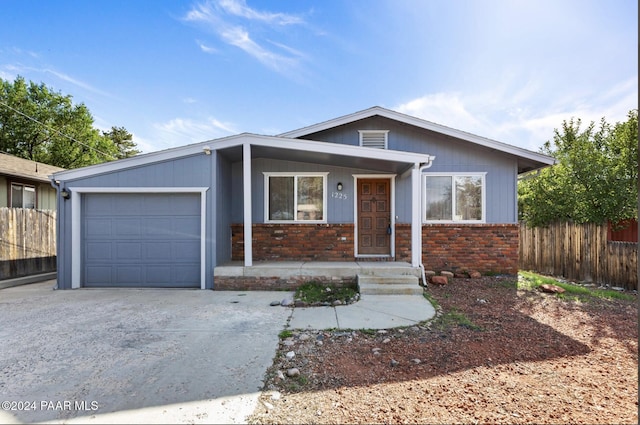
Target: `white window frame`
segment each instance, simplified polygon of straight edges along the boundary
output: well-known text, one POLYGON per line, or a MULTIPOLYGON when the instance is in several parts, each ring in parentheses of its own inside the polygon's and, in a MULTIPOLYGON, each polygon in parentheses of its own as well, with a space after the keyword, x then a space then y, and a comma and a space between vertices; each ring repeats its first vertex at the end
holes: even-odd
POLYGON ((22 188, 22 193, 21 206, 16 208, 28 208, 24 206, 24 193, 27 188, 33 192, 34 200, 33 207, 27 209, 37 209, 37 203, 38 199, 36 186, 29 184, 11 181, 9 189, 10 193, 9 206, 13 206, 14 197, 13 196, 13 186, 18 186, 22 188))
POLYGON ((327 208, 327 177, 330 172, 263 172, 264 178, 264 223, 270 223, 293 224, 304 224, 327 223, 327 217, 328 213, 327 208), (322 220, 298 220, 295 211, 297 211, 297 181, 298 177, 322 177, 323 181, 323 216, 322 220), (269 217, 269 181, 270 177, 294 177, 294 220, 271 220, 269 217))
POLYGON ((422 222, 428 224, 464 223, 470 223, 468 224, 478 223, 482 224, 486 222, 486 172, 453 172, 449 173, 423 173, 422 190, 422 222), (452 193, 452 220, 427 220, 426 217, 427 204, 426 187, 426 181, 428 177, 450 177, 453 187, 454 177, 481 177, 481 220, 455 220, 456 202, 456 198, 455 193, 452 193))
POLYGON ((384 135, 384 147, 382 148, 373 147, 369 146, 371 148, 384 149, 384 150, 388 149, 388 136, 389 130, 359 130, 359 145, 362 147, 368 147, 363 144, 364 136, 369 135, 375 134, 377 135, 381 133, 384 135))

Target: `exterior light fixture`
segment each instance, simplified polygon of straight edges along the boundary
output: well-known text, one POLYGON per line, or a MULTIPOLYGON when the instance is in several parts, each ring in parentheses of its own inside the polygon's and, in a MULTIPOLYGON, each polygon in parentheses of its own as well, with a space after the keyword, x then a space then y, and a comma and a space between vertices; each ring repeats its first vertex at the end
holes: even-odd
POLYGON ((342 191, 343 189, 343 184, 340 182, 338 182, 337 185, 337 191, 342 191))
POLYGON ((204 146, 203 149, 204 153, 207 155, 211 155, 211 148, 208 146, 204 146))
POLYGON ((70 192, 66 189, 62 189, 61 191, 61 195, 65 200, 70 198, 70 192))

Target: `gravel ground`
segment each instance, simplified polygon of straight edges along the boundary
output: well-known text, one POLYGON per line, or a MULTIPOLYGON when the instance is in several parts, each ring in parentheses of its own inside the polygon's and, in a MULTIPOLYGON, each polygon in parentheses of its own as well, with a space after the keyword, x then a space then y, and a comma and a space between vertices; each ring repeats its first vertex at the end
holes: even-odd
POLYGON ((591 423, 638 424, 638 326, 636 301, 561 298, 533 290, 516 290, 515 278, 486 277, 479 279, 456 279, 444 287, 429 286, 428 293, 441 307, 436 319, 424 325, 385 331, 322 332, 316 331, 295 332, 290 338, 282 340, 273 365, 268 372, 260 403, 249 421, 253 423, 591 423), (290 368, 297 368, 301 376, 282 378, 290 368), (291 350, 296 354, 290 361, 286 355, 291 350))

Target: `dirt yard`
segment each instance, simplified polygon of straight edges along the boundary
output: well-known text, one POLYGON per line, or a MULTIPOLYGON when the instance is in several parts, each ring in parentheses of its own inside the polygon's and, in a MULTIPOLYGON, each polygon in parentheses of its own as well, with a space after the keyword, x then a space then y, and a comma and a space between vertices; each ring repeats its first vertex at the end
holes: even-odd
POLYGON ((561 297, 532 290, 517 290, 515 277, 479 279, 456 279, 445 287, 430 286, 427 293, 440 307, 438 318, 422 326, 384 331, 325 332, 304 331, 282 339, 273 367, 269 370, 263 394, 250 423, 585 423, 638 424, 638 333, 637 300, 607 300, 591 297, 561 297), (287 372, 296 367, 301 375, 289 377, 287 372), (296 356, 287 360, 287 353, 292 351, 296 356))

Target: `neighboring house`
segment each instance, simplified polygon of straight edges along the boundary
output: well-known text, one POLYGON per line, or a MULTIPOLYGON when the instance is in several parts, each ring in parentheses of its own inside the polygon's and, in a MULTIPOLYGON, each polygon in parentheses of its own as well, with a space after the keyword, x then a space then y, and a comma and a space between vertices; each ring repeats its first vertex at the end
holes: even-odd
POLYGON ((315 276, 299 264, 380 261, 402 263, 413 269, 492 272, 516 274, 518 261, 517 175, 553 164, 550 157, 378 107, 372 108, 273 137, 246 133, 56 174, 52 178, 59 188, 58 286, 62 288, 101 286, 195 287, 212 289, 285 287, 315 276), (282 268, 260 269, 266 264, 275 262, 282 268), (298 267, 298 276, 291 276, 291 267, 298 267))
POLYGON ((20 158, 0 151, 0 207, 29 208, 44 210, 56 210, 56 191, 51 185, 49 178, 53 173, 62 171, 65 169, 34 161, 20 158))

